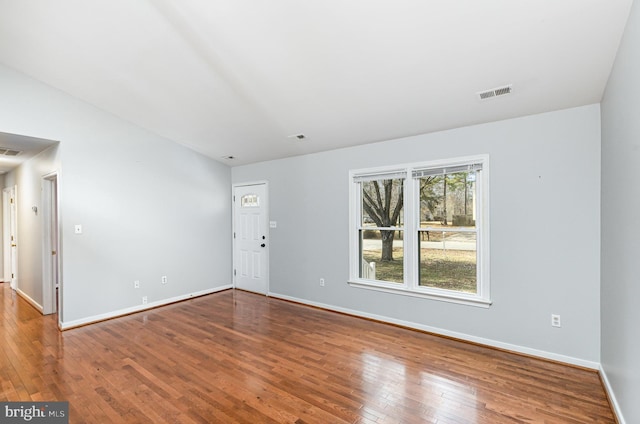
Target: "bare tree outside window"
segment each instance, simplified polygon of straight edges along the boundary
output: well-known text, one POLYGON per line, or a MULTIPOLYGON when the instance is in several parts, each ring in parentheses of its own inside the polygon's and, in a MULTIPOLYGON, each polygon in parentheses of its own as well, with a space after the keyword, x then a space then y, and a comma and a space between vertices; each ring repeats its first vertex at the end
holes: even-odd
MULTIPOLYGON (((403 180, 399 179, 389 179, 391 180, 369 181, 362 183, 362 196, 363 208, 365 215, 364 219, 369 218, 378 227, 386 228, 398 226, 400 223, 401 212, 403 207, 403 180)), ((396 231, 392 230, 379 230, 382 243, 381 261, 393 261, 393 243, 396 231)))
POLYGON ((424 286, 473 293, 477 292, 477 267, 476 236, 474 212, 475 184, 475 172, 457 172, 420 178, 420 221, 419 236, 420 250, 419 285, 424 286))
POLYGON ((473 304, 490 304, 488 253, 489 249, 488 220, 488 197, 486 188, 489 180, 488 155, 473 157, 355 170, 350 172, 350 210, 355 212, 350 219, 350 284, 359 287, 377 289, 420 297, 433 297, 473 304))

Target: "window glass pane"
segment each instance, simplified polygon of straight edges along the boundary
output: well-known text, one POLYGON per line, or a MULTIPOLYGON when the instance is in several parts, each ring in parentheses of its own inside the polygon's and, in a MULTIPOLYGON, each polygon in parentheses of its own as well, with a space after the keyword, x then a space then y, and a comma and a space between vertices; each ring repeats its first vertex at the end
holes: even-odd
POLYGON ((460 172, 443 175, 433 175, 419 178, 420 190, 420 227, 475 227, 476 215, 476 171, 460 172))
POLYGON ((403 222, 403 179, 398 178, 384 180, 364 181, 360 183, 361 196, 362 202, 360 222, 361 220, 361 226, 378 227, 385 227, 402 226, 403 222))
POLYGON ((363 229, 360 233, 360 278, 373 280, 402 283, 404 282, 404 266, 403 231, 395 231, 363 229))
POLYGON ((350 210, 356 213, 349 217, 350 238, 349 283, 355 286, 419 297, 438 298, 455 302, 485 306, 490 304, 490 291, 488 275, 489 252, 479 251, 488 245, 488 233, 482 226, 488 221, 486 199, 488 178, 483 178, 488 171, 488 155, 419 163, 391 165, 379 168, 351 170, 350 210), (409 228, 409 239, 403 236, 409 228))
POLYGON ((259 196, 255 194, 246 194, 248 195, 243 195, 241 198, 241 207, 245 208, 246 207, 259 207, 259 196))
POLYGON ((477 252, 476 233, 472 232, 438 231, 419 231, 420 256, 419 277, 419 286, 428 287, 472 293, 477 293, 477 252))

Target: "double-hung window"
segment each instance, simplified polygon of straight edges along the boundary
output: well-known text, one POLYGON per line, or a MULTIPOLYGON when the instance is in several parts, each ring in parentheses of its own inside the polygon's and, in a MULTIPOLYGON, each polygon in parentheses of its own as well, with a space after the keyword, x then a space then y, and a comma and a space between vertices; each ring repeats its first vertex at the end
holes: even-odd
POLYGON ((489 283, 488 157, 484 155, 440 161, 401 165, 383 168, 350 171, 350 251, 350 284, 358 287, 482 306, 490 305, 489 283))
POLYGON ((394 283, 401 283, 405 282, 403 240, 405 232, 403 227, 404 219, 404 199, 406 172, 397 172, 391 171, 367 175, 355 176, 354 180, 358 186, 360 198, 360 211, 358 215, 358 244, 359 256, 358 277, 362 279, 383 281, 394 283))

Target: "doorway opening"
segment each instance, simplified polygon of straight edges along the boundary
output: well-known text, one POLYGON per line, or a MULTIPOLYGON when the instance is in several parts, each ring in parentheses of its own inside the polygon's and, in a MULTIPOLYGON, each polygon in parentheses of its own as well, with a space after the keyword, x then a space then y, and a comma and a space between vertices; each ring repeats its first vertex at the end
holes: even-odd
POLYGON ((43 289, 43 315, 58 313, 58 323, 63 322, 62 312, 61 261, 60 243, 59 236, 60 232, 58 195, 59 191, 59 180, 58 171, 42 176, 42 209, 43 231, 42 235, 43 245, 42 265, 43 289))
POLYGON ((234 287, 240 289, 267 295, 268 293, 269 276, 268 265, 269 240, 267 182, 238 185, 234 185, 233 190, 233 264, 233 274, 234 287))
POLYGON ((6 282, 10 282, 11 289, 15 291, 17 288, 18 277, 17 258, 18 253, 17 246, 17 186, 4 188, 2 193, 3 211, 3 268, 4 272, 3 279, 6 282))

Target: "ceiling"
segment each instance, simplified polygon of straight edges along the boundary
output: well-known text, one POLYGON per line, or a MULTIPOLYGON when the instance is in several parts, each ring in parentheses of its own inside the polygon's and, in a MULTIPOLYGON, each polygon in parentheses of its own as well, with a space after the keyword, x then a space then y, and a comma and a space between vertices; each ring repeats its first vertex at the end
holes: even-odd
POLYGON ((350 146, 600 102, 633 0, 303 0, 0 0, 0 62, 157 134, 187 146, 232 166, 350 146), (480 101, 477 92, 512 84, 512 94, 480 101), (288 136, 303 133, 305 140, 288 136))
POLYGON ((57 143, 56 141, 18 135, 0 132, 0 175, 4 174, 15 168, 25 161, 57 143))

